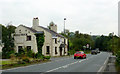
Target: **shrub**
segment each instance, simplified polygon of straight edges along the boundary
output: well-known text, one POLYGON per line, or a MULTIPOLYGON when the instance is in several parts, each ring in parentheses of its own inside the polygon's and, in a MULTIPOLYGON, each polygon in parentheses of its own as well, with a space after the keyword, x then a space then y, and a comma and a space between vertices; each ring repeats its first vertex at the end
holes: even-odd
POLYGON ((35 58, 39 59, 43 58, 43 55, 40 53, 36 53, 35 56, 35 58))
POLYGON ((16 58, 15 54, 11 54, 10 57, 11 60, 14 61, 16 60, 16 58))
POLYGON ((47 60, 51 58, 51 56, 44 56, 44 59, 48 59, 47 60))
POLYGON ((118 51, 116 56, 116 60, 119 65, 120 63, 120 51, 118 51))
POLYGON ((73 50, 69 50, 68 53, 70 55, 72 55, 77 51, 73 50))
POLYGON ((28 57, 24 57, 23 59, 22 57, 22 61, 28 63, 30 62, 30 59, 28 57))
POLYGON ((33 54, 32 50, 28 51, 27 52, 27 56, 29 57, 33 57, 32 54, 33 54))

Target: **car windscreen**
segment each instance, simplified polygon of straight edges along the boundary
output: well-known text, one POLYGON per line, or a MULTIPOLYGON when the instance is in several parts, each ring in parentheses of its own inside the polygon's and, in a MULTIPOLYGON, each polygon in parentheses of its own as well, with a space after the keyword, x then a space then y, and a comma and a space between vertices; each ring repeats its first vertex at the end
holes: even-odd
POLYGON ((84 54, 84 52, 83 52, 76 52, 76 54, 81 54, 79 53, 84 54))

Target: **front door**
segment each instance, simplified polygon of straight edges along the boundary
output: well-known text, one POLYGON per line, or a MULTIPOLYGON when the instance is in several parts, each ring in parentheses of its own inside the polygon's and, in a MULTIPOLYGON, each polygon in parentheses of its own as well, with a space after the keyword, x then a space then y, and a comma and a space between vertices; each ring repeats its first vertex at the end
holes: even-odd
POLYGON ((60 47, 60 56, 62 56, 62 47, 60 47))

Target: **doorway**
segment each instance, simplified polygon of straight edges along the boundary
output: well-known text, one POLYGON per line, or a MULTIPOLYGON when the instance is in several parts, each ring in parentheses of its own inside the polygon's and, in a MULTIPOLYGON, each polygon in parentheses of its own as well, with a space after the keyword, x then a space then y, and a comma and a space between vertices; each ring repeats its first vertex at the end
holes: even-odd
POLYGON ((60 47, 60 56, 62 56, 62 47, 60 47))

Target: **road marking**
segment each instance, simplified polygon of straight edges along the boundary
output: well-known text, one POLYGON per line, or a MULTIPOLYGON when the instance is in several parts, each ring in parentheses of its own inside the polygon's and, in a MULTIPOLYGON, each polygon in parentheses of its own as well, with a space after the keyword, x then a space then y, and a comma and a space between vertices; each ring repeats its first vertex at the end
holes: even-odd
POLYGON ((98 72, 102 72, 103 69, 105 64, 107 64, 108 58, 108 56, 104 63, 102 67, 101 65, 101 67, 98 71, 98 72))
POLYGON ((101 72, 103 67, 103 66, 97 71, 100 72, 101 72))
MULTIPOLYGON (((12 70, 21 68, 25 68, 33 66, 41 65, 54 62, 59 61, 70 59, 72 58, 70 57, 71 58, 66 58, 62 59, 49 62, 45 63, 37 64, 27 66, 14 68, 3 70, 2 71, 12 70)), ((67 65, 68 66, 63 66, 56 69, 56 70, 60 68, 66 68, 71 65, 76 63, 84 61, 84 60, 82 60, 81 61, 77 61, 67 65)), ((92 56, 90 57, 89 58, 90 58, 94 57, 92 56)), ((88 60, 88 57, 87 59, 84 59, 87 60, 88 60)), ((52 68, 52 70, 53 70, 53 69, 52 68)))
POLYGON ((46 71, 47 72, 51 72, 57 70, 61 68, 66 68, 71 65, 75 64, 79 62, 82 62, 89 59, 90 58, 94 56, 89 57, 89 58, 78 61, 65 65, 57 68, 46 71))

